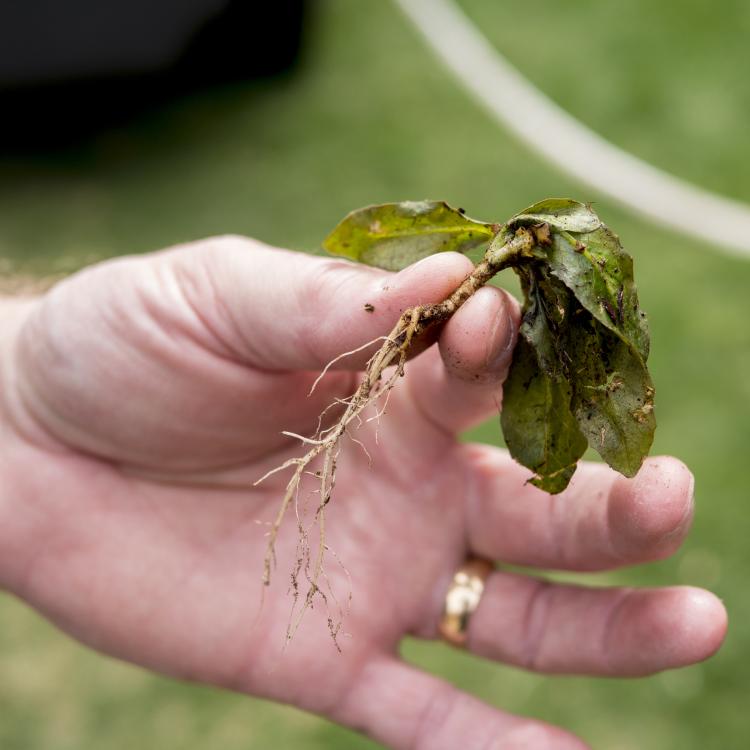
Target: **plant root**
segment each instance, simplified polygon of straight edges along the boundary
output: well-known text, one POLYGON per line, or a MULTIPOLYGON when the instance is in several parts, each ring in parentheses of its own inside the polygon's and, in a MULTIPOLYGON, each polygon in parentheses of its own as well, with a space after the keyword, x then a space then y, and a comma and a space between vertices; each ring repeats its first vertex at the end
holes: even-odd
MULTIPOLYGON (((255 486, 277 472, 293 468, 281 504, 269 531, 263 566, 262 582, 264 586, 270 586, 272 570, 276 567, 276 542, 281 525, 291 504, 295 504, 298 526, 297 560, 291 575, 291 591, 294 599, 286 636, 287 643, 292 639, 306 611, 311 608, 317 595, 327 607, 328 597, 321 588, 321 580, 327 581, 329 590, 335 600, 324 566, 325 555, 328 550, 325 535, 325 511, 334 491, 337 464, 342 440, 355 419, 358 427, 363 421, 361 415, 368 407, 376 405, 376 415, 367 419, 379 419, 385 408, 377 409, 377 402, 388 395, 403 374, 412 344, 429 329, 448 320, 470 297, 499 271, 508 266, 534 246, 537 237, 529 229, 519 229, 508 243, 496 249, 491 245, 483 260, 452 294, 440 303, 416 306, 405 310, 388 336, 379 338, 333 359, 324 369, 314 383, 311 392, 332 365, 345 356, 359 352, 378 341, 383 341, 381 347, 368 361, 363 378, 354 394, 346 399, 338 399, 323 412, 339 404, 346 407, 338 422, 322 430, 322 414, 316 432, 311 438, 284 431, 285 436, 300 440, 307 450, 302 456, 288 460, 256 481, 255 486), (314 519, 318 526, 318 540, 314 556, 299 507, 299 496, 304 475, 314 475, 319 487, 314 491, 318 496, 314 519), (304 573, 308 586, 300 611, 296 612, 299 595, 299 576, 304 573), (313 472, 310 467, 316 459, 322 460, 322 468, 313 472)), ((340 650, 337 638, 342 621, 334 622, 329 612, 328 627, 335 645, 340 650)))

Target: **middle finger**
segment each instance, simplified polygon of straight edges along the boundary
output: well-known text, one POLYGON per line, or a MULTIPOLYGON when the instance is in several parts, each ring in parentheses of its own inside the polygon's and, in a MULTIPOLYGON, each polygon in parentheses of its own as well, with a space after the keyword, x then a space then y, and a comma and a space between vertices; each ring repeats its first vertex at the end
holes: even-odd
POLYGON ((504 450, 480 445, 467 445, 463 449, 467 465, 466 516, 468 545, 474 554, 510 563, 548 568, 587 571, 600 570, 661 559, 673 553, 683 541, 692 520, 693 500, 693 480, 691 474, 681 461, 668 457, 648 458, 637 476, 628 480, 602 464, 582 462, 569 487, 559 495, 550 495, 527 483, 531 472, 513 461, 504 450))
POLYGON ((473 653, 539 672, 617 676, 640 676, 706 659, 719 648, 726 631, 726 613, 720 601, 708 591, 685 586, 656 589, 597 588, 555 584, 524 576, 495 571, 488 580, 478 608, 469 621, 467 647, 473 653))

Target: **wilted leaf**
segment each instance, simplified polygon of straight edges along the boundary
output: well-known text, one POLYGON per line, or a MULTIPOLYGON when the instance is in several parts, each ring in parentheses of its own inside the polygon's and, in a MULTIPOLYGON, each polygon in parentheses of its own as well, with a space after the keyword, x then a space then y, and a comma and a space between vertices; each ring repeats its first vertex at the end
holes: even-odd
POLYGON ((464 253, 490 240, 494 236, 493 225, 472 220, 459 209, 455 209, 441 201, 407 201, 366 207, 348 214, 329 235, 323 243, 324 250, 370 265, 389 270, 399 270, 425 257, 438 252, 455 251, 464 253))
POLYGON ((516 346, 510 371, 504 387, 501 420, 503 431, 511 456, 537 474, 530 482, 549 493, 560 493, 568 484, 576 468, 577 462, 587 448, 587 442, 570 410, 571 394, 570 386, 565 379, 556 380, 545 373, 540 367, 532 345, 521 335, 516 346))
POLYGON ((569 378, 573 393, 572 406, 578 423, 590 446, 595 449, 610 466, 626 476, 633 476, 639 469, 652 444, 656 425, 653 410, 654 387, 647 369, 639 354, 623 339, 602 325, 585 310, 578 308, 579 312, 573 314, 567 335, 567 352, 571 360, 569 378))
POLYGON ((574 301, 572 294, 563 283, 550 275, 546 267, 540 264, 534 264, 516 269, 520 277, 524 300, 523 313, 520 332, 534 348, 540 366, 550 377, 559 378, 565 374, 567 361, 565 352, 560 349, 564 342, 564 333, 570 314, 570 308, 574 301))
POLYGON ((531 225, 543 222, 550 226, 549 243, 537 245, 535 256, 549 264, 552 273, 565 283, 573 292, 582 305, 601 323, 630 343, 645 361, 649 350, 649 340, 646 316, 640 309, 633 277, 633 264, 631 256, 623 249, 618 237, 603 224, 590 206, 571 200, 551 199, 535 204, 508 221, 509 227, 519 224, 531 225))
POLYGON ((616 333, 633 347, 645 361, 649 351, 649 338, 645 313, 640 310, 636 288, 633 279, 633 262, 631 256, 624 251, 618 239, 606 226, 602 226, 593 232, 575 234, 553 232, 552 243, 547 250, 547 256, 551 271, 571 289, 581 304, 603 325, 616 333))

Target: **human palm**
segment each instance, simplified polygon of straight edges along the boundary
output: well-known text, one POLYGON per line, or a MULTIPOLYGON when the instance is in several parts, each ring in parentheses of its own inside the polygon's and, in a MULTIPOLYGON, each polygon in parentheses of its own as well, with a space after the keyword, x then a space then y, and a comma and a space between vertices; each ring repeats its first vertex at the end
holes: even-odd
MULTIPOLYGON (((287 477, 276 473, 256 488, 255 480, 299 451, 299 443, 281 431, 310 434, 326 405, 351 393, 368 351, 352 354, 307 395, 320 369, 337 355, 385 334, 406 306, 443 299, 468 272, 467 260, 452 254, 433 257, 397 275, 276 250, 238 238, 223 238, 95 267, 57 286, 43 298, 14 306, 4 337, 2 471, 14 496, 0 494, 3 533, 0 566, 3 584, 80 640, 98 649, 161 672, 292 703, 368 733, 395 748, 583 747, 560 730, 506 715, 399 661, 396 647, 405 634, 433 638, 451 575, 470 553, 529 566, 595 570, 660 558, 674 552, 688 528, 692 509, 692 478, 674 458, 651 459, 635 480, 626 480, 598 465, 583 465, 566 493, 553 498, 524 483, 527 473, 496 448, 458 443, 457 433, 496 411, 519 320, 516 305, 498 289, 483 289, 448 322, 438 341, 410 363, 382 418, 365 423, 344 446, 327 524, 326 603, 317 598, 290 643, 284 644, 293 600, 288 578, 299 557, 298 517, 289 514, 277 542, 277 563, 269 589, 261 583, 268 525, 277 512, 287 477), (337 623, 344 613, 337 652, 327 618, 337 623)), ((683 587, 655 591, 607 590, 548 585, 537 579, 495 571, 470 626, 468 648, 481 655, 541 671, 635 676, 705 658, 717 648, 725 632, 725 613, 709 593, 683 587)), ((302 528, 314 527, 315 497, 300 494, 302 528)))

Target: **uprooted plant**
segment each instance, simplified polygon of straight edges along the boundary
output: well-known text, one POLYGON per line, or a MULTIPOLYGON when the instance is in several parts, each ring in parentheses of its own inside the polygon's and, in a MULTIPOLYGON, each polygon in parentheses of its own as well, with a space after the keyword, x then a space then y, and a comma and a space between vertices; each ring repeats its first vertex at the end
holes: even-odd
MULTIPOLYGON (((386 397, 402 374, 412 345, 426 330, 447 321, 464 302, 503 269, 513 268, 520 278, 524 298, 522 325, 504 390, 501 425, 511 455, 534 473, 529 482, 550 493, 560 493, 568 484, 587 446, 594 448, 609 465, 626 476, 634 476, 651 446, 655 425, 653 410, 654 388, 646 366, 650 342, 645 314, 639 308, 631 257, 588 205, 565 199, 549 199, 533 205, 502 224, 478 222, 443 202, 427 201, 378 205, 356 210, 343 219, 323 243, 326 251, 389 270, 398 270, 430 254, 443 251, 467 252, 486 243, 484 257, 456 290, 442 302, 408 308, 369 361, 357 391, 339 403, 344 411, 335 423, 301 439, 308 451, 271 471, 292 470, 279 511, 270 529, 262 583, 269 585, 278 531, 290 504, 296 502, 304 476, 312 473, 317 484, 318 544, 313 556, 305 527, 299 523, 299 553, 291 584, 297 602, 299 573, 304 571, 308 585, 302 608, 286 633, 289 639, 316 595, 327 598, 320 587, 327 548, 325 537, 325 509, 333 493, 341 439, 358 425, 364 411, 386 397)), ((328 618, 334 642, 338 627, 328 618)))

